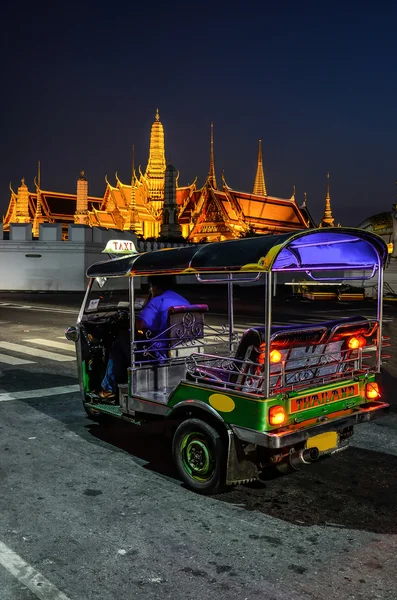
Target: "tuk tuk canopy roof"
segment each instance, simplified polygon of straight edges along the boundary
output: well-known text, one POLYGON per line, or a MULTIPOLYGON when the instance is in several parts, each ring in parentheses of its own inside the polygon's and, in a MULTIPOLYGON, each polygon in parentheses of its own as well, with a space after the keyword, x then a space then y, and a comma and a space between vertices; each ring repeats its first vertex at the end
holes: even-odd
POLYGON ((87 273, 89 277, 106 277, 175 274, 233 273, 279 271, 301 271, 305 272, 331 270, 375 269, 379 264, 383 267, 387 258, 387 246, 383 239, 375 234, 363 230, 350 228, 328 228, 322 229, 303 230, 299 232, 270 235, 175 248, 169 248, 143 253, 130 255, 99 262, 88 268, 87 273))

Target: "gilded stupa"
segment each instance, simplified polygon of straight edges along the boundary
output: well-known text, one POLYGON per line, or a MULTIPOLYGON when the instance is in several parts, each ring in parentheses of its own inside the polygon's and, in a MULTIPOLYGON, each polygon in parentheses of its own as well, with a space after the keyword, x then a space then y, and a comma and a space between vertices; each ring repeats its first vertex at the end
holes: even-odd
MULTIPOLYGON (((172 227, 162 221, 170 219, 171 209, 164 210, 164 183, 167 166, 166 159, 164 130, 157 108, 150 134, 148 163, 143 174, 140 168, 136 174, 133 155, 130 183, 123 183, 116 172, 114 185, 105 177, 106 186, 103 198, 89 196, 87 179, 83 171, 78 179, 76 194, 66 194, 43 190, 41 184, 40 164, 34 183, 35 191, 31 193, 23 179, 16 193, 10 185, 11 196, 6 214, 3 218, 3 231, 8 232, 11 223, 32 223, 33 236, 38 237, 40 223, 61 223, 64 240, 67 236, 68 225, 72 223, 134 232, 138 236, 145 239, 156 239, 165 232, 180 231, 185 239, 194 242, 216 241, 254 234, 281 233, 315 226, 306 205, 298 207, 294 192, 290 198, 282 198, 268 195, 263 168, 262 143, 259 139, 256 174, 252 193, 237 191, 227 184, 223 174, 222 179, 222 189, 218 189, 215 169, 214 146, 214 127, 211 122, 210 135, 210 157, 209 172, 202 188, 196 186, 197 179, 187 186, 178 186, 179 174, 173 173, 172 198, 168 189, 167 206, 172 208, 172 227)), ((328 204, 326 204, 326 213, 323 219, 328 218, 328 204)))
POLYGON ((332 214, 330 194, 330 172, 327 175, 327 184, 325 204, 324 213, 322 218, 320 222, 320 227, 334 227, 334 219, 332 214))

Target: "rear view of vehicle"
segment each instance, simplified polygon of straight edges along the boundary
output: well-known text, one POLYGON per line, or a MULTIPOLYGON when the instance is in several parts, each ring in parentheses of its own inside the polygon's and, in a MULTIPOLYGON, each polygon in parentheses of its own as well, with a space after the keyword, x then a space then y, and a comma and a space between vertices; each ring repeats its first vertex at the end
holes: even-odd
MULTIPOLYGON (((259 479, 263 471, 274 467, 283 472, 291 470, 347 448, 354 427, 388 414, 388 405, 382 398, 376 379, 386 355, 382 349, 389 344, 382 333, 383 313, 383 272, 387 258, 387 246, 380 237, 359 229, 330 228, 325 230, 309 230, 142 253, 132 252, 127 256, 93 265, 87 270, 90 281, 77 326, 68 332, 69 339, 75 339, 78 353, 80 383, 85 410, 91 418, 113 416, 135 424, 161 422, 171 431, 173 457, 180 477, 190 489, 204 494, 216 493, 228 485, 259 479), (135 305, 134 278, 165 274, 197 276, 197 284, 224 283, 228 301, 228 325, 218 327, 205 321, 211 312, 205 304, 188 304, 169 308, 165 329, 154 336, 148 331, 135 332, 134 321, 135 305), (276 289, 295 281, 297 276, 304 279, 308 285, 331 286, 359 284, 377 277, 378 300, 362 315, 310 322, 310 315, 303 324, 283 325, 275 323, 273 305, 277 300, 276 289), (110 407, 94 392, 101 379, 115 330, 121 327, 129 330, 131 355, 125 384, 119 386, 119 394, 110 407), (234 330, 233 284, 237 282, 262 285, 264 296, 263 324, 247 328, 240 337, 234 330)), ((259 288, 251 287, 253 298, 259 288)))
MULTIPOLYGON (((274 327, 270 341, 269 398, 263 415, 265 426, 262 432, 255 435, 256 443, 266 449, 262 456, 281 469, 295 468, 315 460, 322 455, 346 449, 354 425, 386 414, 388 405, 382 401, 378 384, 375 380, 378 356, 381 352, 378 320, 358 316, 314 325, 274 327)), ((265 328, 256 328, 245 332, 240 344, 241 372, 236 381, 235 387, 250 395, 261 396, 263 387, 265 344, 264 340, 265 328)), ((252 435, 246 430, 238 426, 232 426, 238 438, 247 442, 252 441, 252 435)), ((383 346, 388 345, 387 341, 383 339, 383 346)))
MULTIPOLYGON (((234 408, 219 412, 233 433, 237 456, 244 457, 241 463, 250 464, 245 472, 247 480, 271 466, 283 472, 299 468, 323 456, 346 449, 355 426, 388 414, 388 404, 382 400, 376 377, 382 363, 389 356, 382 351, 390 342, 382 336, 382 303, 383 269, 387 254, 386 246, 380 238, 352 230, 329 230, 292 236, 287 244, 279 243, 261 260, 243 267, 244 271, 254 271, 260 263, 265 266, 265 323, 263 327, 252 327, 243 334, 232 358, 203 355, 192 356, 189 375, 194 382, 216 387, 219 391, 216 403, 234 408), (338 282, 370 279, 377 273, 379 294, 374 318, 365 316, 344 317, 313 324, 277 326, 272 324, 274 277, 287 281, 287 273, 295 276, 298 271, 308 280, 331 286, 338 282)), ((238 477, 245 478, 240 469, 238 477)))

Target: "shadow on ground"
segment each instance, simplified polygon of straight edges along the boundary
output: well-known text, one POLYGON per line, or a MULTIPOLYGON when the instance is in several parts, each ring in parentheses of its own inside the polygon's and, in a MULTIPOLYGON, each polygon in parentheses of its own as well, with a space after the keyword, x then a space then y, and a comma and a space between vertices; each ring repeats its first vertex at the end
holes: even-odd
MULTIPOLYGON (((249 511, 257 511, 288 522, 304 526, 321 525, 363 530, 381 533, 397 533, 397 522, 393 517, 397 509, 397 479, 394 475, 397 469, 397 457, 358 448, 352 448, 335 457, 328 458, 292 474, 246 485, 240 485, 214 497, 221 503, 237 505, 249 511)), ((93 424, 88 426, 89 433, 97 442, 110 444, 114 448, 127 452, 142 462, 142 466, 161 475, 174 478, 179 486, 178 477, 172 462, 170 442, 164 435, 154 434, 148 425, 146 433, 142 428, 117 422, 106 424, 93 424)))
MULTIPOLYGON (((225 503, 236 505, 248 511, 257 511, 288 522, 305 526, 320 525, 363 530, 381 533, 397 533, 397 521, 394 517, 397 510, 397 457, 373 451, 356 448, 351 448, 339 455, 313 464, 294 474, 248 485, 239 485, 224 493, 215 497, 220 504, 225 503)), ((150 426, 138 427, 117 420, 99 424, 87 421, 78 393, 50 398, 26 399, 25 403, 62 422, 71 430, 91 444, 105 447, 112 451, 129 453, 144 468, 163 476, 174 478, 176 485, 180 485, 172 462, 170 440, 150 426)), ((392 412, 397 412, 397 402, 395 398, 397 363, 396 358, 386 365, 381 376, 385 399, 391 402, 392 412)), ((77 379, 44 373, 30 373, 30 389, 75 384, 77 379)), ((20 389, 26 389, 26 371, 24 383, 19 370, 7 371, 7 379, 12 378, 14 391, 19 390, 18 378, 21 377, 20 389)), ((8 383, 2 377, 1 384, 8 383)))

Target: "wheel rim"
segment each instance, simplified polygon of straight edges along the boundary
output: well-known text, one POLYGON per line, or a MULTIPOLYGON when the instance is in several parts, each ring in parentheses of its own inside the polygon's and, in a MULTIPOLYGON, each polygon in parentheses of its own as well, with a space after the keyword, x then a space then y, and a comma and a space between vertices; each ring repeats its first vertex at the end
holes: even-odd
POLYGON ((181 450, 183 465, 188 474, 195 480, 201 482, 206 482, 211 478, 215 469, 215 461, 211 449, 209 448, 207 439, 201 433, 195 432, 184 435, 181 444, 181 450))

